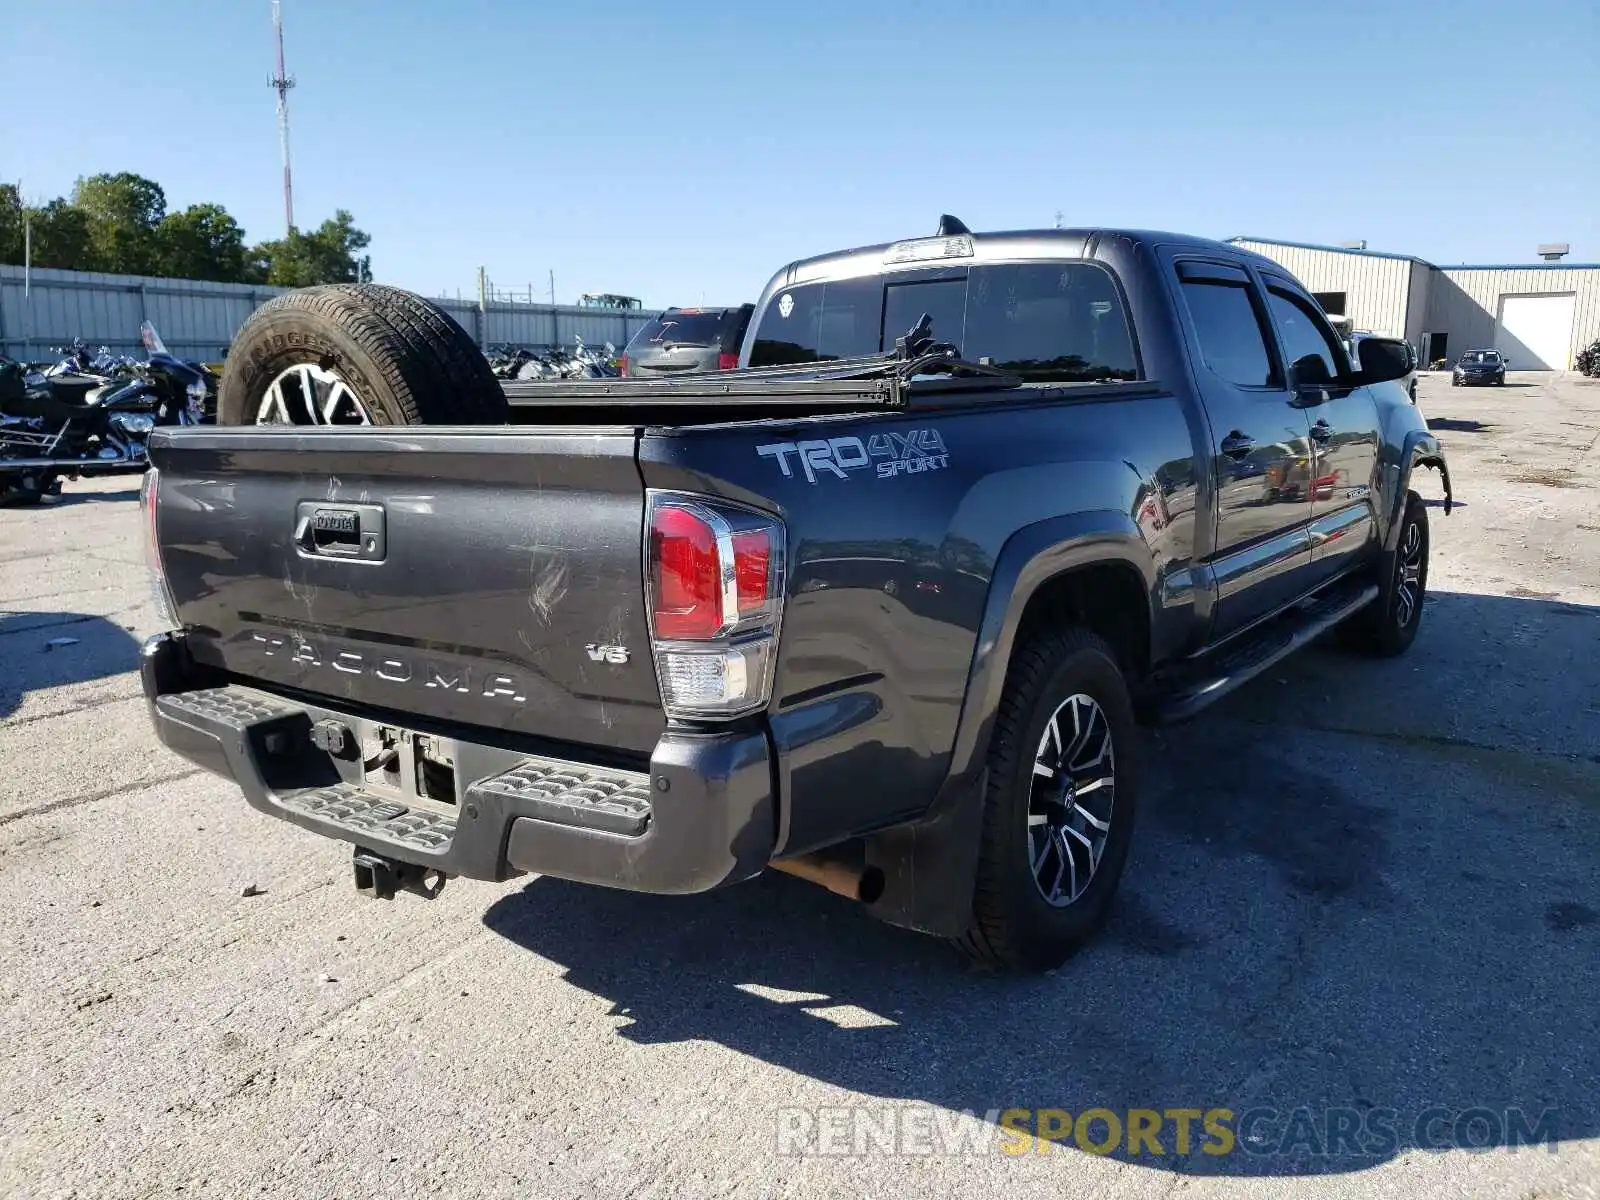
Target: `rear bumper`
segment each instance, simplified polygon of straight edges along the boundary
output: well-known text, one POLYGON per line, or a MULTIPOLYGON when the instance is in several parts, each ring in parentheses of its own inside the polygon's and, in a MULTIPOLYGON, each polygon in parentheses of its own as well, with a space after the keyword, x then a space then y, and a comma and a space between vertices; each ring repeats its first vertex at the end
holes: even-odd
POLYGON ((447 739, 455 766, 454 803, 419 803, 402 792, 369 783, 357 747, 349 758, 315 746, 310 733, 319 721, 339 721, 357 735, 379 726, 367 718, 235 684, 212 688, 191 668, 181 634, 161 634, 145 642, 140 656, 143 686, 158 738, 181 757, 238 783, 247 801, 260 811, 405 863, 455 876, 501 881, 523 871, 643 892, 684 893, 704 891, 754 875, 767 865, 775 842, 775 809, 771 751, 763 732, 701 736, 668 732, 657 744, 646 773, 539 756, 485 742, 447 739))

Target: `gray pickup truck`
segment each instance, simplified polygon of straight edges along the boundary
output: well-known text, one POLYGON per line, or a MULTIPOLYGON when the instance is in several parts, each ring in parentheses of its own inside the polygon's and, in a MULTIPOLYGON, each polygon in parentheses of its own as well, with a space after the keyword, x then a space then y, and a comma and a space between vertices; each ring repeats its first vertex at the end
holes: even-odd
POLYGON ((814 258, 781 269, 760 296, 736 371, 681 379, 497 385, 461 329, 417 296, 371 285, 309 289, 266 304, 237 338, 220 400, 227 426, 156 432, 144 499, 157 592, 172 629, 144 645, 143 681, 158 736, 179 754, 233 780, 260 811, 353 845, 356 885, 371 895, 434 894, 450 876, 502 881, 524 871, 661 894, 710 890, 778 867, 854 897, 882 919, 949 938, 980 960, 1038 970, 1059 964, 1104 922, 1133 836, 1141 774, 1135 722, 1185 719, 1328 629, 1360 653, 1399 655, 1417 635, 1428 575, 1428 511, 1414 488, 1417 467, 1445 468, 1442 450, 1399 382, 1410 368, 1403 344, 1365 338, 1358 370, 1308 293, 1280 266, 1231 245, 1164 233, 1099 230, 974 234, 947 217, 937 235, 814 258))

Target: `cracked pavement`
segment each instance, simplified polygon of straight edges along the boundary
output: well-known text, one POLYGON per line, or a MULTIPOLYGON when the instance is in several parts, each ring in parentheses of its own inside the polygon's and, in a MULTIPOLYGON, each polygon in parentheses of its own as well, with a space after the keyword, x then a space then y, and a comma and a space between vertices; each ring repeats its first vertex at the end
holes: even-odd
POLYGON ((1280 665, 1190 725, 1151 733, 1141 827, 1112 926, 1103 940, 1053 976, 1026 980, 974 972, 938 943, 869 922, 843 900, 781 875, 703 897, 650 898, 534 878, 499 886, 455 882, 439 900, 371 904, 352 892, 347 849, 251 811, 232 788, 168 754, 149 732, 133 668, 138 639, 156 628, 147 600, 134 479, 77 482, 44 509, 0 512, 0 1195, 32 1196, 639 1195, 1042 1196, 1251 1195, 1594 1197, 1600 1173, 1600 383, 1517 374, 1506 389, 1451 390, 1446 376, 1424 376, 1419 401, 1448 449, 1460 510, 1433 509, 1429 606, 1417 646, 1397 662, 1361 662, 1321 645, 1280 665), (1390 1149, 1376 1154, 1108 1154, 1061 1146, 1042 1154, 780 1156, 775 1135, 780 1109, 841 1105, 955 1113, 1008 1107, 1397 1110, 1557 1110, 1556 1151, 1390 1149))

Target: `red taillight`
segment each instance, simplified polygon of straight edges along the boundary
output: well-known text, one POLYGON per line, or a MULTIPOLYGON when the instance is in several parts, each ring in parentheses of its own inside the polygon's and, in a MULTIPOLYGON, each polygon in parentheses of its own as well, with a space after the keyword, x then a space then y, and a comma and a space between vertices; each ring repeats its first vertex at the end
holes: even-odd
POLYGON ((766 529, 735 534, 732 539, 739 618, 744 619, 758 614, 770 600, 769 590, 771 578, 771 535, 766 529))
POLYGON ((724 627, 720 562, 715 531, 707 521, 689 509, 662 505, 653 511, 650 539, 652 578, 652 607, 655 637, 670 640, 705 640, 713 637, 724 627))
POLYGON ((692 720, 723 719, 759 708, 768 702, 776 657, 778 626, 782 608, 785 553, 785 527, 772 516, 734 505, 685 494, 658 492, 651 496, 648 521, 648 597, 652 645, 664 706, 669 716, 692 720))
POLYGON ((723 371, 730 371, 738 368, 738 353, 719 353, 718 360, 718 370, 723 371))
POLYGON ((620 377, 626 377, 629 375, 629 360, 627 355, 624 354, 620 357, 618 367, 620 377))

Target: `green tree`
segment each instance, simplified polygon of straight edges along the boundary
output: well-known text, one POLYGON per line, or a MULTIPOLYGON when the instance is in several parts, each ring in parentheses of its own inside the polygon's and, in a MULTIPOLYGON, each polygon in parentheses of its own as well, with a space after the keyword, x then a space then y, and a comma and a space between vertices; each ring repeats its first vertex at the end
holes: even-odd
POLYGON ((157 228, 159 252, 158 273, 169 277, 229 282, 248 282, 250 274, 243 231, 234 218, 220 205, 198 204, 166 215, 157 228))
POLYGON ((42 207, 25 210, 32 226, 32 261, 35 266, 85 271, 103 270, 92 240, 90 221, 83 211, 66 200, 58 197, 42 207))
POLYGON ((353 215, 341 209, 309 234, 293 228, 285 238, 262 243, 251 251, 267 283, 278 286, 300 287, 370 278, 370 256, 358 254, 370 244, 371 236, 354 226, 353 215))
POLYGON ((71 201, 87 218, 92 245, 101 270, 138 275, 155 275, 161 269, 161 250, 158 228, 166 214, 166 199, 163 189, 154 181, 129 172, 81 177, 74 186, 71 201))
POLYGON ((25 212, 18 187, 14 184, 0 184, 0 263, 21 264, 24 260, 24 234, 25 212))

